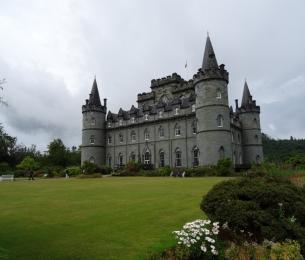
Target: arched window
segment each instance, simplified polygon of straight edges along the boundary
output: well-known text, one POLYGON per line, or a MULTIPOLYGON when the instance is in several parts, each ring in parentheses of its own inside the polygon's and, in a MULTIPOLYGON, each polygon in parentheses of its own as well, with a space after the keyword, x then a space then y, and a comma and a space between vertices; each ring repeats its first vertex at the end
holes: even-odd
POLYGON ((197 146, 195 148, 194 146, 193 153, 193 166, 198 166, 199 164, 199 150, 197 146))
POLYGON ((261 163, 261 160, 260 155, 257 155, 256 158, 256 163, 259 164, 261 163))
POLYGON ((192 133, 195 134, 197 133, 197 120, 193 120, 192 125, 192 133))
POLYGON ((148 141, 150 138, 149 132, 146 128, 144 132, 144 137, 145 141, 148 141))
POLYGON ((151 155, 149 150, 147 148, 144 153, 144 164, 150 164, 151 162, 151 155))
POLYGON ((91 120, 91 124, 92 126, 96 125, 96 121, 94 117, 92 117, 91 120))
POLYGON ((90 138, 90 144, 94 144, 95 143, 95 139, 94 135, 91 135, 90 138))
POLYGON ((175 115, 179 115, 179 108, 175 108, 175 115))
POLYGON ((95 158, 94 157, 90 157, 89 162, 94 164, 95 162, 95 158))
POLYGON ((130 161, 134 161, 135 163, 136 159, 136 156, 134 152, 131 152, 130 157, 130 161))
POLYGON ((108 159, 108 166, 111 166, 112 164, 112 158, 109 154, 108 159))
POLYGON ((180 136, 181 134, 181 129, 179 125, 177 124, 176 123, 175 130, 175 136, 180 136))
POLYGON ((164 167, 165 165, 165 154, 163 150, 162 149, 159 153, 159 165, 160 167, 164 167))
POLYGON ((149 115, 147 114, 144 115, 146 121, 147 120, 149 119, 149 115))
POLYGON ((159 118, 162 118, 163 116, 163 111, 159 111, 159 118))
POLYGON ((258 122, 256 118, 253 119, 254 127, 256 128, 260 127, 258 126, 258 122))
POLYGON ((217 126, 219 127, 223 127, 223 116, 222 115, 218 115, 217 118, 217 126))
POLYGON ((258 135, 255 135, 254 138, 256 143, 260 142, 259 141, 259 139, 258 135))
POLYGON ((219 149, 219 160, 223 160, 225 156, 225 151, 223 146, 222 145, 219 149))
POLYGON ((123 141, 124 137, 123 139, 123 134, 121 132, 119 135, 119 142, 122 143, 123 143, 124 139, 123 141))
POLYGON ((216 93, 216 97, 217 99, 221 99, 222 98, 222 94, 219 88, 216 93))
POLYGON ((161 125, 159 128, 159 137, 162 138, 164 137, 164 129, 161 125))
POLYGON ((175 151, 175 166, 177 167, 181 167, 182 165, 182 156, 181 151, 178 147, 175 151))
POLYGON ((119 166, 123 166, 123 154, 121 153, 120 152, 118 158, 119 162, 119 166))
POLYGON ((108 136, 108 144, 111 144, 112 142, 112 137, 110 136, 108 136))
POLYGON ((196 105, 194 103, 191 107, 191 111, 194 112, 196 111, 196 105))
POLYGON ((131 134, 131 142, 135 142, 136 140, 136 135, 135 131, 132 131, 131 134))
POLYGON ((160 99, 161 102, 166 103, 168 102, 168 99, 167 94, 166 96, 165 94, 161 96, 160 99))

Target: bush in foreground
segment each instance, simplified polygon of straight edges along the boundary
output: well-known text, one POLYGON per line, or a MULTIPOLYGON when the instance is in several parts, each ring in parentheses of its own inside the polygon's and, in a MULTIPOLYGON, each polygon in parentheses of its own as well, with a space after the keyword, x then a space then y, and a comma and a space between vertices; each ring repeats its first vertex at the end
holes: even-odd
POLYGON ((231 232, 233 237, 246 240, 260 242, 265 238, 274 241, 283 241, 286 239, 292 239, 296 240, 300 243, 303 255, 305 252, 305 190, 297 187, 285 180, 273 178, 242 178, 223 182, 214 186, 208 194, 202 199, 201 208, 212 220, 219 220, 222 224, 227 223, 231 232))

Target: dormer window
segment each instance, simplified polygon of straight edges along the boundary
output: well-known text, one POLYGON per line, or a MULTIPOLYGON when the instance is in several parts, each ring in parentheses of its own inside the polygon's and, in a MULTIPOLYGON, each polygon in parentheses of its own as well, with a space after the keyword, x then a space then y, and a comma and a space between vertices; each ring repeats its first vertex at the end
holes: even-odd
POLYGON ((191 111, 194 112, 195 112, 196 108, 196 105, 194 103, 191 108, 191 111))
POLYGON ((175 108, 175 115, 179 115, 179 108, 175 108))
POLYGON ((135 123, 135 118, 133 117, 130 119, 131 123, 135 123))
POLYGON ((222 94, 220 90, 217 90, 216 94, 216 98, 219 99, 223 98, 222 97, 222 94))
POLYGON ((159 111, 159 118, 162 118, 163 116, 163 111, 159 111))
POLYGON ((144 135, 145 142, 146 141, 148 141, 150 137, 149 134, 148 130, 145 130, 144 135))
POLYGON ((123 124, 123 120, 121 118, 119 121, 119 125, 122 126, 123 124))
POLYGON ((149 119, 149 115, 147 114, 145 114, 145 120, 148 120, 149 119))

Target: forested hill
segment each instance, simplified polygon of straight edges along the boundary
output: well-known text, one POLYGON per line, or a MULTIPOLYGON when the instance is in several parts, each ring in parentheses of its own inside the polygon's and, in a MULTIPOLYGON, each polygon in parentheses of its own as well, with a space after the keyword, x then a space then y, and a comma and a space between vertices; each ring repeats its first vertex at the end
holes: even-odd
POLYGON ((290 157, 296 155, 304 155, 305 157, 305 139, 296 139, 292 137, 289 139, 274 139, 265 134, 263 134, 262 140, 265 160, 275 162, 284 162, 290 157))

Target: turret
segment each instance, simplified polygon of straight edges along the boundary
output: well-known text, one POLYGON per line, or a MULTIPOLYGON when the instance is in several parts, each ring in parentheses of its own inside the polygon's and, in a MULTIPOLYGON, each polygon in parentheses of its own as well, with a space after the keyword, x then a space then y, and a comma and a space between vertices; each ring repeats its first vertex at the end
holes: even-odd
POLYGON ((83 120, 82 131, 81 162, 82 164, 87 161, 94 163, 101 166, 101 165, 105 164, 106 139, 105 126, 106 111, 107 111, 106 103, 106 99, 104 99, 104 105, 101 104, 97 83, 95 78, 94 80, 91 92, 86 102, 82 107, 83 120))
POLYGON ((243 164, 261 163, 263 159, 263 155, 262 138, 260 123, 260 107, 256 105, 256 101, 252 99, 247 82, 245 81, 243 93, 241 106, 237 110, 242 126, 242 136, 243 158, 243 164))
POLYGON ((229 158, 232 159, 232 149, 230 123, 230 110, 228 104, 228 91, 227 87, 228 81, 228 73, 225 69, 222 63, 219 67, 211 42, 209 35, 206 41, 202 67, 193 77, 196 96, 196 116, 198 124, 197 127, 197 144, 200 151, 199 165, 212 165, 217 163, 219 159, 229 158))

